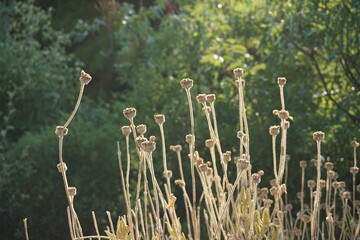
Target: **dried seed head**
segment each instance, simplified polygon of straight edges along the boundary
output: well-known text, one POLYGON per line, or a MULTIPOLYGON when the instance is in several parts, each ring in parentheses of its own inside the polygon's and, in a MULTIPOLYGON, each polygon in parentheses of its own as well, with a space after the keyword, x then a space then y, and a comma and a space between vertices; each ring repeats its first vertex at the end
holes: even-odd
POLYGON ((173 146, 174 145, 170 146, 170 150, 174 151, 175 152, 180 152, 182 150, 182 146, 181 145, 177 145, 173 146))
POLYGON ((234 76, 236 78, 241 78, 243 76, 244 72, 242 68, 237 68, 233 70, 234 76))
POLYGON ((313 139, 316 141, 320 141, 324 140, 325 136, 325 134, 323 132, 319 131, 315 132, 313 134, 313 139))
POLYGON ((205 142, 206 147, 211 148, 213 148, 216 142, 215 139, 207 139, 205 142))
POLYGON ((264 171, 263 170, 259 170, 258 173, 261 177, 262 176, 264 175, 264 171))
POLYGON ((136 114, 136 109, 131 107, 129 108, 127 108, 123 110, 123 114, 126 118, 130 120, 134 118, 135 118, 136 114))
POLYGON ((92 79, 93 78, 89 75, 91 74, 86 73, 83 69, 81 72, 81 75, 79 79, 81 83, 87 85, 92 79))
POLYGON ((343 188, 342 189, 346 188, 346 183, 344 181, 340 181, 339 184, 339 188, 343 188))
POLYGON ((212 166, 212 162, 211 161, 207 161, 206 163, 210 168, 212 166))
POLYGON ((68 187, 68 194, 72 197, 74 197, 75 196, 77 192, 76 187, 68 187))
POLYGON ((300 237, 302 233, 301 229, 297 228, 296 229, 295 227, 294 232, 297 238, 298 237, 299 238, 300 237))
POLYGON ((299 162, 300 168, 306 168, 307 166, 307 162, 303 160, 299 162))
POLYGON ((359 170, 359 168, 357 167, 351 167, 350 169, 350 173, 354 175, 358 174, 359 170))
POLYGON ((241 139, 241 138, 245 137, 246 134, 242 131, 238 131, 237 134, 237 138, 241 139))
POLYGON ((334 168, 334 164, 331 162, 326 162, 325 165, 325 167, 328 171, 333 169, 334 168))
POLYGON ((258 173, 254 173, 253 175, 252 173, 252 180, 254 184, 259 184, 261 181, 261 177, 258 173))
POLYGON ((225 151, 227 152, 223 153, 223 160, 225 163, 229 163, 231 160, 231 152, 229 151, 225 151))
POLYGON ((210 114, 212 110, 211 111, 211 107, 207 106, 204 106, 202 109, 202 111, 206 114, 210 114))
POLYGON ((330 179, 335 180, 337 177, 337 173, 335 171, 331 170, 330 169, 327 173, 330 179))
POLYGON ((55 134, 59 136, 60 137, 62 137, 68 134, 68 129, 66 127, 62 126, 57 126, 55 132, 55 134))
POLYGON ((212 176, 213 174, 213 169, 209 167, 207 170, 206 176, 207 175, 208 176, 212 176))
POLYGON ((279 186, 279 189, 280 193, 287 193, 287 188, 285 184, 283 184, 279 186))
POLYGON ((308 180, 307 182, 307 186, 312 189, 313 188, 315 187, 316 183, 315 181, 311 179, 312 180, 308 180))
POLYGON ((124 136, 129 136, 130 135, 132 131, 131 132, 131 127, 129 126, 124 126, 122 127, 121 128, 122 134, 126 135, 124 136))
POLYGON ((142 124, 137 126, 136 125, 136 129, 138 133, 139 134, 144 135, 145 134, 147 130, 146 125, 142 124))
POLYGON ((275 126, 270 126, 269 131, 270 135, 275 136, 279 134, 280 132, 280 126, 278 125, 273 125, 275 126))
POLYGON ((269 182, 270 186, 275 186, 276 184, 276 179, 271 179, 269 182))
POLYGON ((172 177, 173 173, 171 170, 167 170, 163 172, 164 177, 167 179, 172 177))
POLYGON ((332 186, 334 189, 338 189, 340 186, 340 185, 338 181, 334 181, 332 184, 332 186))
POLYGON ((137 147, 141 148, 141 144, 146 141, 147 141, 147 138, 146 138, 142 136, 138 136, 136 139, 136 143, 137 147))
POLYGON ((304 215, 306 214, 302 215, 301 220, 306 223, 309 223, 311 219, 312 218, 308 215, 304 215))
POLYGON ((263 188, 261 188, 260 191, 261 195, 266 196, 268 195, 269 191, 269 189, 265 187, 263 188))
POLYGON ((195 159, 195 165, 199 167, 200 165, 204 163, 204 162, 203 158, 199 157, 195 159))
POLYGON ((281 120, 285 120, 289 118, 289 116, 290 116, 288 111, 284 110, 280 110, 279 112, 278 110, 278 116, 281 120))
POLYGON ((153 141, 145 141, 141 143, 141 147, 144 151, 149 153, 153 152, 156 148, 156 143, 153 141))
POLYGON ((346 191, 345 190, 342 194, 342 197, 345 199, 349 199, 347 200, 351 199, 351 195, 350 192, 346 191))
POLYGON ((354 141, 351 142, 351 145, 355 148, 359 147, 360 143, 354 140, 354 141))
POLYGON ((67 167, 66 163, 62 162, 62 163, 57 164, 57 168, 59 173, 62 173, 62 169, 65 173, 67 171, 67 167))
POLYGON ((180 187, 185 187, 185 181, 181 180, 182 179, 178 179, 174 181, 175 185, 179 186, 180 187))
POLYGON ((250 163, 249 161, 242 158, 238 161, 237 165, 240 170, 245 170, 249 167, 250 163))
POLYGON ((194 138, 192 134, 189 134, 185 136, 185 141, 189 144, 193 144, 194 140, 194 138))
POLYGON ((206 101, 210 103, 211 103, 215 102, 216 98, 215 94, 210 94, 206 95, 206 101))
POLYGON ((185 78, 180 81, 181 87, 185 89, 186 90, 190 90, 193 86, 193 80, 189 78, 185 78))
POLYGON ((278 84, 281 88, 282 87, 286 84, 286 78, 282 77, 279 77, 278 80, 278 84))
POLYGON ((301 192, 297 192, 297 195, 296 195, 298 199, 302 199, 303 197, 303 193, 301 192))
POLYGON ((206 94, 198 94, 196 98, 199 103, 204 104, 206 101, 206 94))
POLYGON ((165 121, 165 115, 161 114, 155 114, 154 117, 156 123, 159 124, 159 125, 164 123, 165 121))
POLYGON ((293 208, 292 204, 287 204, 286 203, 285 208, 287 211, 291 211, 293 208))
POLYGON ((265 209, 266 208, 270 207, 273 202, 273 200, 269 199, 264 199, 262 200, 264 204, 265 209))
POLYGON ((206 163, 202 163, 204 164, 200 164, 199 167, 200 171, 203 172, 207 172, 208 166, 206 163))
POLYGON ((278 188, 274 186, 273 185, 270 189, 270 195, 274 196, 278 194, 278 188))
POLYGON ((171 194, 169 200, 169 202, 166 207, 168 209, 174 207, 174 205, 177 199, 173 194, 171 194))
POLYGON ((360 184, 356 186, 356 191, 359 192, 360 192, 360 184))
POLYGON ((320 188, 325 188, 326 186, 326 181, 322 179, 320 181, 320 188))

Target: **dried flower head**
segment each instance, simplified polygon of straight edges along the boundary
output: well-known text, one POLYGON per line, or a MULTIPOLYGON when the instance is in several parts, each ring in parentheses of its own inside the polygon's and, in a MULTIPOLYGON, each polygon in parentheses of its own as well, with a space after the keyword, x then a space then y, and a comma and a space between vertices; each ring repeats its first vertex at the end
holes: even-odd
POLYGON ((335 171, 331 170, 330 169, 327 173, 330 179, 335 180, 336 180, 336 179, 338 175, 335 171))
POLYGON ((134 118, 135 118, 136 114, 136 109, 131 107, 129 108, 127 108, 123 110, 123 113, 126 118, 130 120, 134 118))
POLYGON ((306 223, 310 222, 311 218, 309 215, 304 215, 306 214, 302 215, 301 220, 302 221, 306 223))
POLYGON ((273 116, 274 115, 278 115, 279 114, 279 110, 275 109, 272 111, 273 116))
POLYGON ((287 204, 286 203, 285 208, 287 211, 291 211, 293 208, 292 204, 287 204))
POLYGON ((136 139, 136 143, 137 147, 141 148, 141 144, 146 141, 147 141, 147 138, 146 138, 142 136, 138 136, 136 139))
POLYGON ((268 195, 269 191, 269 189, 265 187, 263 188, 261 188, 260 191, 261 195, 266 196, 268 195))
POLYGON ((207 172, 208 166, 206 163, 203 163, 199 165, 199 168, 201 172, 207 172))
POLYGON ((326 186, 326 181, 322 179, 320 179, 320 188, 325 188, 326 186))
POLYGON ((303 160, 299 162, 300 168, 306 168, 307 166, 307 162, 303 160))
POLYGON ((62 171, 66 172, 67 171, 67 167, 66 163, 62 162, 62 163, 57 164, 57 168, 59 173, 62 173, 62 171))
POLYGON ((211 103, 215 102, 216 98, 215 94, 210 94, 206 95, 206 101, 210 103, 211 103))
POLYGON ((81 83, 87 85, 92 79, 93 78, 89 75, 91 74, 86 73, 83 69, 81 72, 81 75, 79 79, 81 83))
POLYGON ((205 142, 206 147, 211 148, 213 148, 214 147, 216 142, 215 139, 207 139, 205 142))
POLYGON ((277 83, 278 81, 278 85, 281 87, 283 87, 286 83, 286 78, 284 77, 279 77, 277 83))
POLYGON ((192 134, 189 134, 185 136, 185 141, 189 144, 193 144, 194 142, 194 138, 192 134))
POLYGON ((354 140, 351 142, 351 145, 355 148, 359 147, 359 145, 360 143, 354 140))
POLYGON ((146 125, 142 124, 141 124, 137 126, 136 125, 136 129, 139 134, 144 135, 145 134, 147 130, 146 125))
POLYGON ((261 177, 258 173, 254 173, 253 175, 252 173, 252 180, 254 184, 259 184, 261 181, 261 177))
POLYGON ((207 171, 206 175, 208 176, 212 176, 213 174, 213 169, 212 168, 208 168, 207 171))
POLYGON ((281 120, 285 120, 289 118, 289 116, 290 116, 288 111, 286 110, 282 110, 278 111, 278 116, 281 120))
POLYGON ((234 76, 236 78, 241 78, 243 76, 244 72, 242 68, 237 68, 233 70, 234 76))
POLYGON ((325 167, 328 171, 333 169, 334 168, 334 164, 331 162, 326 162, 325 165, 325 167))
POLYGON ((237 165, 240 170, 245 170, 249 167, 250 163, 249 161, 242 158, 238 161, 237 165))
POLYGON ((340 185, 338 181, 334 181, 332 184, 332 186, 334 189, 338 189, 340 186, 340 185))
POLYGON ((307 186, 312 189, 313 188, 315 187, 316 183, 314 180, 311 179, 307 181, 307 186))
POLYGON ((182 179, 178 179, 174 181, 175 185, 179 186, 180 187, 185 187, 185 181, 181 180, 182 179))
POLYGON ((199 103, 204 104, 206 101, 206 94, 198 94, 196 98, 199 103))
POLYGON ((155 114, 154 117, 156 123, 159 124, 159 125, 164 123, 165 121, 165 115, 161 114, 155 114))
POLYGON ((76 187, 68 187, 68 194, 73 197, 76 195, 77 191, 76 187))
POLYGON ((178 145, 173 146, 173 145, 170 146, 170 150, 174 151, 175 152, 180 152, 182 150, 182 146, 178 144, 178 145))
POLYGON ((313 135, 313 139, 316 141, 320 141, 324 140, 325 136, 325 133, 324 133, 320 131, 316 131, 318 132, 314 132, 313 135))
POLYGON ((193 86, 193 80, 189 78, 185 78, 180 81, 181 87, 185 89, 186 90, 190 90, 193 86))
POLYGON ((166 170, 163 172, 163 176, 167 179, 172 177, 173 173, 171 170, 166 170))
POLYGON ((273 185, 270 189, 270 195, 275 196, 278 194, 278 188, 274 186, 273 185))
POLYGON ((346 191, 345 190, 342 194, 342 196, 343 198, 348 200, 351 199, 351 195, 350 192, 346 191))
POLYGON ((279 134, 280 132, 280 126, 278 125, 273 125, 275 126, 270 126, 269 131, 270 135, 275 136, 279 134))
POLYGON ((144 151, 149 153, 153 152, 156 148, 156 143, 153 141, 145 141, 141 143, 141 147, 144 151))
POLYGON ((262 176, 264 175, 264 171, 263 170, 259 170, 258 173, 261 177, 262 176))
POLYGON ((344 181, 340 181, 339 184, 339 188, 343 189, 346 188, 346 183, 344 181))
POLYGON ((55 132, 56 135, 60 137, 62 137, 68 134, 68 129, 66 127, 62 126, 57 126, 55 132))
POLYGON ((275 186, 276 184, 276 179, 271 179, 269 182, 270 186, 275 186))
POLYGON ((246 134, 242 131, 238 131, 237 134, 237 138, 241 139, 241 138, 245 137, 246 134))
POLYGON ((169 200, 169 201, 166 207, 168 209, 174 207, 174 205, 177 199, 173 194, 171 194, 169 200))
POLYGON ((273 200, 269 199, 264 199, 262 200, 264 204, 265 209, 266 208, 269 208, 273 202, 273 200))
POLYGON ((285 184, 281 184, 279 187, 279 192, 282 193, 287 193, 287 188, 285 184))
POLYGON ((225 151, 227 152, 223 153, 223 160, 225 163, 229 163, 231 160, 231 152, 229 151, 225 151))
POLYGON ((154 136, 150 136, 149 139, 149 141, 156 141, 157 138, 154 136))
POLYGON ((360 192, 360 184, 356 186, 356 191, 359 192, 360 192))
POLYGON ((358 174, 359 170, 359 168, 357 167, 351 167, 350 169, 350 173, 355 175, 358 174))
POLYGON ((124 136, 129 136, 130 135, 132 131, 130 126, 124 126, 122 127, 121 128, 122 134, 126 135, 124 136))

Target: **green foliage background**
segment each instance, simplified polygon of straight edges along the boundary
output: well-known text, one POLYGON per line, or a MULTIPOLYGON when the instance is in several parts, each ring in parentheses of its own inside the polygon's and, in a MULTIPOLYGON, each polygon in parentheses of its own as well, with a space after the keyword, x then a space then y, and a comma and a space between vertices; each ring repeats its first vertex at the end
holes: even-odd
MULTIPOLYGON (((159 133, 153 118, 154 113, 164 113, 167 117, 165 127, 167 144, 184 144, 184 136, 190 131, 185 95, 178 83, 184 77, 195 79, 194 96, 200 93, 215 93, 219 128, 224 150, 231 150, 236 156, 238 118, 236 93, 232 71, 236 67, 245 68, 246 98, 251 135, 251 151, 254 171, 262 169, 267 173, 263 181, 263 187, 271 177, 271 148, 268 127, 277 123, 277 118, 270 113, 280 106, 276 77, 285 76, 288 80, 285 90, 286 107, 295 119, 291 124, 288 146, 290 156, 289 195, 295 196, 299 186, 298 161, 314 158, 315 147, 311 137, 312 131, 321 130, 327 134, 323 152, 325 158, 333 162, 342 179, 348 180, 352 156, 350 141, 359 137, 360 60, 360 2, 353 0, 275 1, 225 0, 113 1, 50 1, 5 1, 0 4, 0 129, 0 231, 1 239, 24 239, 22 231, 22 219, 28 216, 31 239, 67 239, 66 204, 61 179, 57 172, 57 141, 53 128, 64 122, 75 104, 79 71, 83 68, 93 76, 93 80, 85 91, 85 98, 65 140, 64 159, 68 165, 70 183, 78 188, 76 207, 85 232, 91 232, 91 209, 97 212, 101 229, 105 227, 105 210, 111 210, 114 216, 123 214, 124 210, 116 159, 116 140, 124 141, 117 129, 128 122, 122 117, 122 109, 131 106, 138 108, 137 124, 148 124, 149 134, 159 137, 159 133)), ((209 137, 200 106, 196 105, 196 115, 198 149, 203 149, 203 141, 209 137)), ((175 155, 168 151, 169 169, 176 169, 175 155)), ((136 162, 130 174, 136 179, 136 162)), ((162 167, 157 167, 157 174, 161 178, 162 167)), ((207 158, 208 152, 204 151, 200 153, 207 158)), ((314 169, 309 168, 309 178, 314 169)), ((298 204, 293 196, 291 202, 298 204)))

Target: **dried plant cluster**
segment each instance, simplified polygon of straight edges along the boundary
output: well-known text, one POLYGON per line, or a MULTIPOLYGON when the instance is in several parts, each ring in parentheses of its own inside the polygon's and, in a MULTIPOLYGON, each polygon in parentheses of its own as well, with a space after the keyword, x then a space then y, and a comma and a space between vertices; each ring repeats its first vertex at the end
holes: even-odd
POLYGON ((190 133, 185 136, 188 152, 184 153, 182 144, 169 146, 178 162, 180 179, 172 179, 173 173, 167 166, 166 147, 164 132, 165 115, 161 114, 154 115, 154 119, 159 128, 161 139, 151 136, 146 137, 147 129, 145 124, 135 125, 136 108, 127 108, 122 112, 129 121, 129 126, 122 126, 121 131, 125 138, 126 150, 126 164, 123 165, 119 141, 117 145, 121 184, 125 199, 126 215, 119 217, 115 229, 110 213, 107 212, 109 223, 105 234, 100 234, 94 212, 92 212, 95 234, 91 235, 84 235, 74 207, 74 199, 77 188, 69 186, 66 173, 67 168, 62 156, 64 136, 68 134, 68 127, 79 106, 84 88, 91 80, 91 76, 82 70, 80 79, 81 85, 79 97, 73 112, 65 124, 57 127, 55 132, 59 139, 59 163, 57 167, 63 179, 68 205, 67 209, 70 234, 72 240, 89 239, 144 239, 148 240, 165 239, 257 239, 358 239, 360 228, 360 201, 355 199, 355 193, 360 191, 360 185, 355 186, 358 169, 356 159, 356 151, 360 144, 355 141, 351 143, 354 149, 354 166, 350 168, 353 183, 352 192, 347 190, 344 181, 339 181, 332 162, 324 162, 321 153, 321 144, 325 137, 323 132, 314 132, 313 137, 317 147, 317 159, 311 161, 317 169, 316 178, 305 181, 306 161, 300 161, 301 178, 301 190, 296 196, 300 202, 300 209, 295 211, 289 202, 286 188, 288 171, 287 134, 292 117, 285 107, 284 90, 286 79, 282 77, 278 79, 281 109, 272 111, 279 119, 279 125, 272 126, 268 129, 272 140, 273 172, 274 178, 268 187, 258 188, 265 171, 253 172, 250 153, 250 137, 244 97, 245 80, 243 78, 243 69, 234 69, 235 85, 238 91, 239 130, 237 134, 239 151, 236 156, 231 157, 232 153, 222 149, 217 122, 215 106, 216 98, 215 94, 200 94, 195 98, 201 106, 209 129, 209 139, 203 140, 207 149, 210 153, 211 159, 204 159, 198 154, 191 90, 193 86, 193 80, 187 78, 180 81, 180 85, 185 91, 189 107, 190 133), (153 153, 156 149, 157 141, 162 154, 164 186, 160 186, 158 180, 160 176, 155 176, 153 153), (129 180, 131 164, 135 161, 139 161, 135 196, 131 196, 129 180), (186 213, 185 226, 182 226, 176 212, 180 210, 186 213), (228 170, 237 172, 234 183, 228 180, 228 170), (173 190, 176 186, 182 190, 182 196, 173 196, 173 190), (131 155, 130 145, 135 146, 137 155, 135 160, 131 155), (185 175, 183 169, 184 164, 190 165, 190 173, 185 175), (183 198, 184 206, 175 205, 177 197, 183 198), (276 148, 278 135, 280 139, 280 150, 278 155, 276 148), (310 196, 305 196, 305 185, 310 189, 310 196), (321 177, 321 170, 324 166, 327 175, 321 177), (186 228, 187 235, 183 234, 182 228, 186 228), (196 188, 199 180, 201 188, 196 188))

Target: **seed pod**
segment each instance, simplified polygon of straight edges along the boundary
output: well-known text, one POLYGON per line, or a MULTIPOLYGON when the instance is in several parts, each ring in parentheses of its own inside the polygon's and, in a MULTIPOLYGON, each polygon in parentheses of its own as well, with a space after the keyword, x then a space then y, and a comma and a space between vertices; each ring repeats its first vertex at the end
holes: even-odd
POLYGON ((176 152, 181 152, 182 148, 182 146, 178 144, 178 145, 173 146, 173 149, 170 149, 176 152))
POLYGON ((189 78, 185 78, 184 80, 183 78, 180 82, 181 87, 185 89, 186 90, 190 90, 193 86, 193 80, 189 78))
POLYGON ((310 222, 311 218, 309 215, 305 215, 305 213, 301 218, 302 221, 306 223, 310 222))
POLYGON ((87 85, 92 79, 93 78, 89 75, 91 74, 86 73, 83 69, 81 72, 81 75, 79 79, 81 83, 87 85))
POLYGON ((136 139, 136 143, 137 147, 141 148, 141 144, 146 141, 147 141, 147 138, 146 138, 142 136, 138 136, 136 139))
POLYGON ((170 197, 168 205, 165 207, 168 209, 174 207, 174 205, 177 199, 172 193, 170 196, 170 197))
POLYGON ((200 165, 204 163, 204 162, 203 158, 199 157, 195 159, 195 165, 199 167, 200 165))
POLYGON ((359 168, 357 167, 351 167, 350 169, 350 173, 354 175, 358 174, 359 170, 359 168))
POLYGON ((63 169, 65 173, 67 171, 67 167, 66 163, 62 162, 62 163, 57 164, 57 168, 59 173, 63 173, 62 172, 63 169))
POLYGON ((131 127, 129 126, 124 126, 122 127, 121 128, 122 134, 126 135, 124 136, 129 136, 130 135, 132 131, 131 132, 131 127))
POLYGON ((205 141, 205 143, 206 147, 211 148, 213 148, 216 142, 215 139, 209 139, 205 141))
POLYGON ((212 176, 213 174, 213 169, 209 167, 207 170, 206 176, 207 175, 208 176, 212 176))
POLYGON ((68 187, 68 194, 72 197, 74 197, 76 195, 77 191, 76 187, 68 187))
POLYGON ((351 145, 355 148, 359 147, 359 145, 360 143, 354 140, 354 141, 351 142, 351 145))
POLYGON ((286 84, 286 78, 282 77, 279 77, 278 80, 278 84, 281 88, 282 87, 286 84))
POLYGON ((307 182, 307 186, 312 189, 313 188, 314 188, 316 184, 314 180, 310 179, 312 180, 308 180, 307 182))
POLYGON ((164 177, 167 179, 172 177, 173 173, 171 170, 167 170, 163 172, 164 177))
POLYGON ((153 152, 156 148, 156 143, 153 141, 145 141, 141 143, 141 147, 144 151, 149 153, 153 152))
POLYGON ((241 78, 243 76, 244 72, 242 68, 237 68, 233 70, 234 76, 236 78, 241 78))
POLYGON ((57 126, 55 132, 55 134, 62 137, 68 134, 68 129, 66 127, 62 126, 57 126))
POLYGON ((250 163, 249 161, 244 159, 240 159, 237 164, 237 165, 240 170, 245 170, 249 167, 250 163))
POLYGON ((325 165, 325 167, 328 171, 333 169, 334 168, 334 164, 331 162, 326 162, 325 165))
POLYGON ((278 188, 274 186, 270 188, 270 195, 274 196, 278 194, 278 188))
POLYGON ((276 179, 271 179, 269 182, 270 186, 275 186, 276 184, 276 179))
POLYGON ((278 115, 279 114, 279 110, 275 109, 272 111, 273 115, 278 115))
POLYGON ((327 173, 330 179, 334 180, 337 178, 335 178, 337 174, 337 173, 332 170, 329 170, 328 173, 327 173))
POLYGON ((156 137, 154 136, 150 136, 149 139, 149 141, 156 141, 156 137))
POLYGON ((345 190, 342 194, 342 197, 345 199, 349 199, 347 200, 351 199, 351 195, 350 192, 346 191, 345 190))
POLYGON ((339 184, 339 188, 343 188, 342 189, 346 188, 346 183, 344 181, 340 181, 339 184))
POLYGON ((313 139, 316 141, 320 141, 324 140, 325 136, 325 134, 323 132, 319 131, 315 132, 313 134, 313 139))
POLYGON ((271 204, 273 203, 273 200, 269 199, 265 199, 261 200, 263 201, 265 209, 269 208, 270 206, 271 208, 271 204))
POLYGON ((302 233, 301 229, 295 228, 294 227, 294 232, 297 238, 299 238, 300 237, 302 233))
POLYGON ((259 176, 263 176, 264 175, 264 171, 263 170, 259 170, 258 172, 259 176))
POLYGON ((334 189, 338 189, 340 186, 340 185, 338 181, 334 181, 332 184, 332 186, 334 189))
POLYGON ((303 160, 299 162, 300 168, 306 168, 307 166, 307 162, 303 160))
POLYGON ((268 195, 269 191, 269 189, 265 187, 263 188, 261 188, 260 191, 261 195, 266 196, 268 195))
POLYGON ((269 129, 269 134, 273 136, 275 136, 279 134, 280 132, 280 126, 278 125, 273 125, 275 126, 270 126, 269 129))
POLYGON ((229 163, 231 160, 231 152, 229 151, 225 151, 227 152, 223 153, 223 160, 225 163, 229 163))
POLYGON ((206 95, 206 101, 210 103, 211 103, 215 102, 216 98, 215 94, 210 94, 206 95))
POLYGON ((287 193, 287 189, 285 184, 283 184, 279 186, 279 190, 281 194, 283 193, 287 193))
POLYGON ((280 110, 278 113, 278 117, 282 120, 285 120, 289 118, 289 116, 290 116, 288 111, 284 110, 280 110))
POLYGON ((130 120, 134 118, 135 118, 136 114, 136 109, 131 107, 132 108, 127 108, 123 110, 123 114, 126 118, 130 120))
POLYGON ((204 164, 200 164, 199 167, 200 171, 203 172, 207 172, 208 166, 206 163, 202 163, 204 164))
POLYGON ((199 103, 204 104, 206 101, 206 94, 198 94, 196 98, 199 103))
POLYGON ((326 181, 322 179, 320 181, 320 188, 325 188, 326 186, 326 181))
POLYGON ((137 126, 136 125, 136 129, 138 133, 139 134, 144 135, 145 134, 147 130, 146 125, 142 124, 137 126))
POLYGON ((193 135, 191 134, 189 134, 185 136, 185 139, 187 143, 192 144, 194 139, 193 135))
POLYGON ((254 173, 253 175, 252 173, 252 180, 254 184, 259 184, 261 182, 261 178, 259 174, 258 173, 254 173))
POLYGON ((185 187, 185 182, 183 180, 179 179, 178 179, 174 181, 175 185, 178 185, 180 187, 185 187))
POLYGON ((242 131, 238 131, 237 134, 237 138, 241 139, 241 138, 245 137, 246 134, 242 131))
POLYGON ((292 204, 287 204, 286 203, 285 208, 287 211, 291 211, 293 208, 292 204))
POLYGON ((161 114, 155 114, 154 117, 156 123, 159 124, 159 125, 164 123, 165 121, 165 115, 161 114))

